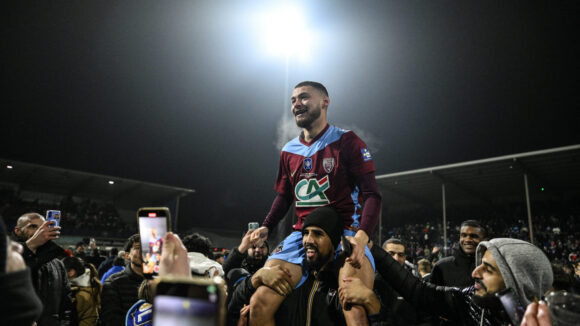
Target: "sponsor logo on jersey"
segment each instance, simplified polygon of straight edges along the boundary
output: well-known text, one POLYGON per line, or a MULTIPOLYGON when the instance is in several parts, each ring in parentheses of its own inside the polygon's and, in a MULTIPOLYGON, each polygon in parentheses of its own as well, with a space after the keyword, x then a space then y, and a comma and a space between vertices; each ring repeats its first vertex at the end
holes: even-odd
POLYGON ((367 148, 363 148, 365 149, 361 149, 362 157, 363 157, 363 161, 366 162, 372 160, 372 158, 370 152, 367 148))
POLYGON ((328 176, 326 176, 319 180, 314 178, 310 179, 304 179, 297 183, 295 189, 296 203, 296 207, 311 207, 328 205, 329 201, 324 192, 329 189, 330 185, 328 176))
POLYGON ((303 178, 311 178, 316 176, 318 174, 314 173, 304 173, 300 174, 300 177, 303 178))
POLYGON ((327 173, 331 173, 334 167, 335 162, 334 158, 324 158, 323 161, 323 167, 326 172, 327 173))
POLYGON ((310 158, 305 158, 303 162, 303 166, 304 170, 308 172, 312 170, 312 159, 310 158))

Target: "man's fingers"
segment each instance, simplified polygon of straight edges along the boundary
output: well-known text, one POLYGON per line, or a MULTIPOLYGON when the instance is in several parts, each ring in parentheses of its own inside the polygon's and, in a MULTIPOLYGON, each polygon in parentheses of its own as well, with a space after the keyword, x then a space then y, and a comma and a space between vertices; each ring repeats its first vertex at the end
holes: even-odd
POLYGON ((538 316, 537 314, 538 319, 538 323, 541 325, 551 325, 550 312, 548 307, 545 301, 540 301, 539 305, 538 306, 538 316))
POLYGON ((524 316, 524 317, 521 324, 523 326, 538 326, 538 323, 536 319, 536 315, 538 310, 538 304, 534 302, 533 302, 527 306, 524 316))

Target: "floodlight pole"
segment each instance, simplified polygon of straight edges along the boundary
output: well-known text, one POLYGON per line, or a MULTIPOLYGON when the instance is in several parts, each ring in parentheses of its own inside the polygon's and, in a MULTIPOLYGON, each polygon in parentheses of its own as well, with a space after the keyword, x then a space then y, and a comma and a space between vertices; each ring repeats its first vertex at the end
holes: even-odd
POLYGON ((445 185, 446 184, 442 183, 442 204, 443 224, 443 235, 444 243, 443 245, 444 255, 447 256, 447 239, 446 220, 446 200, 445 185))
POLYGON ((531 212, 531 208, 529 192, 527 173, 524 173, 524 181, 526 200, 528 219, 529 228, 530 242, 534 244, 533 231, 532 216, 531 212))
POLYGON ((174 221, 174 225, 173 227, 174 231, 177 231, 178 225, 179 211, 180 203, 180 199, 182 195, 183 194, 179 194, 176 198, 175 215, 174 221))

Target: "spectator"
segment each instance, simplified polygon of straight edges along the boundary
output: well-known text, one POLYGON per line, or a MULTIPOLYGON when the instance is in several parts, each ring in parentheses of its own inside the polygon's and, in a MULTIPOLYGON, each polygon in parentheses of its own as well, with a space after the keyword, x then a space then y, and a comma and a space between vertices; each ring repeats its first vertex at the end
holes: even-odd
POLYGON ((58 239, 61 227, 53 226, 54 221, 46 221, 42 215, 35 213, 27 213, 20 217, 14 230, 15 235, 22 243, 24 249, 23 256, 26 263, 30 268, 34 287, 43 304, 43 313, 37 322, 37 326, 52 325, 59 325, 63 322, 68 322, 71 307, 70 290, 70 285, 65 267, 60 259, 67 256, 63 249, 51 240, 58 239))
POLYGON ((92 264, 88 263, 85 265, 81 259, 77 257, 65 257, 63 261, 68 273, 69 278, 71 282, 74 301, 75 313, 71 318, 71 325, 87 326, 96 325, 98 318, 98 313, 100 306, 100 298, 102 290, 102 286, 98 279, 96 270, 92 264))
POLYGON ((121 271, 125 270, 125 266, 126 262, 125 263, 126 252, 124 251, 119 251, 117 256, 113 262, 113 266, 107 271, 105 273, 101 279, 101 284, 104 284, 107 279, 112 275, 121 271))
POLYGON ((476 251, 476 267, 472 273, 475 285, 462 289, 436 286, 432 284, 422 282, 412 276, 386 253, 381 248, 373 247, 373 252, 378 270, 385 280, 407 300, 417 307, 422 307, 428 310, 432 315, 442 317, 460 325, 500 325, 508 323, 499 312, 497 307, 501 307, 495 294, 504 289, 513 289, 516 299, 525 305, 530 304, 534 298, 540 298, 552 285, 553 277, 550 263, 545 255, 539 248, 523 240, 504 238, 498 238, 480 243, 476 251))
POLYGON ((99 266, 105 259, 105 257, 101 256, 101 255, 97 246, 95 238, 91 238, 89 242, 89 251, 85 258, 84 257, 84 261, 91 264, 95 267, 99 266))
POLYGON ((98 270, 99 278, 102 278, 105 273, 113 266, 113 263, 119 252, 117 248, 113 247, 109 252, 109 253, 106 259, 99 265, 98 266, 98 270))
POLYGON ((461 225, 459 239, 459 247, 452 256, 444 258, 438 261, 433 268, 431 276, 431 282, 437 285, 459 287, 466 287, 473 284, 473 280, 471 274, 475 267, 475 252, 478 245, 481 241, 487 240, 486 229, 478 222, 474 220, 466 220, 461 225))
MULTIPOLYGON (((389 325, 416 325, 422 323, 429 323, 430 317, 419 311, 409 303, 380 275, 377 275, 375 283, 375 287, 380 296, 385 308, 385 313, 383 317, 389 325)), ((382 245, 386 252, 399 264, 415 275, 415 270, 409 267, 406 261, 405 245, 400 239, 394 238, 390 238, 382 245)))
POLYGON ((430 261, 427 259, 420 259, 417 265, 418 271, 421 277, 425 282, 429 282, 431 277, 432 266, 430 261))
POLYGON ((141 251, 141 244, 139 234, 134 234, 128 240, 125 246, 126 257, 128 260, 124 271, 112 275, 105 281, 101 298, 102 307, 101 314, 102 326, 115 326, 124 324, 127 311, 138 301, 138 290, 140 285, 143 280, 143 271, 141 251))
POLYGON ((244 236, 239 246, 233 248, 224 263, 223 268, 226 275, 234 268, 243 268, 250 274, 254 273, 259 269, 263 267, 268 257, 269 251, 268 243, 265 241, 261 244, 252 245, 250 239, 251 236, 254 230, 248 230, 244 236))
POLYGON ((5 225, 2 219, 0 220, 0 313, 2 324, 18 326, 30 326, 39 318, 42 312, 42 304, 35 292, 30 275, 30 271, 27 267, 21 255, 22 249, 21 245, 9 239, 5 225))
POLYGON ((75 257, 78 257, 84 260, 85 260, 86 256, 85 249, 86 251, 86 244, 83 242, 81 241, 76 243, 74 254, 75 257))
POLYGON ((574 265, 574 291, 576 294, 580 294, 580 260, 577 260, 574 265))
POLYGON ((188 256, 190 263, 190 267, 192 272, 197 275, 209 277, 219 276, 224 277, 224 272, 222 266, 214 260, 207 258, 211 253, 212 244, 208 238, 197 233, 194 233, 183 238, 183 243, 188 252, 188 256))
MULTIPOLYGON (((319 207, 306 217, 302 230, 302 241, 306 256, 305 262, 308 273, 302 276, 299 287, 293 290, 288 271, 279 266, 259 269, 252 277, 247 278, 236 288, 228 309, 230 323, 238 316, 243 304, 247 303, 253 292, 260 286, 267 286, 281 296, 286 297, 276 314, 276 325, 301 325, 305 324, 320 325, 344 325, 345 321, 341 305, 336 294, 338 287, 338 273, 340 266, 335 259, 343 230, 342 220, 335 209, 328 207, 319 207)), ((378 314, 380 310, 380 303, 372 291, 361 283, 361 287, 358 292, 373 299, 368 306, 369 314, 378 314)))

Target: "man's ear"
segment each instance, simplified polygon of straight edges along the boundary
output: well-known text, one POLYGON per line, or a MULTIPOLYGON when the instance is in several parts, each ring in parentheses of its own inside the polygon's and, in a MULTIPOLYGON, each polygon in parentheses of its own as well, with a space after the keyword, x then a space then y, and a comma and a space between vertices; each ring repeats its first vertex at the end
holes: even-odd
POLYGON ((323 107, 327 109, 330 103, 330 100, 328 96, 324 96, 323 99, 323 107))
POLYGON ((125 259, 129 259, 129 254, 131 253, 127 252, 125 254, 125 258, 124 256, 125 259))

